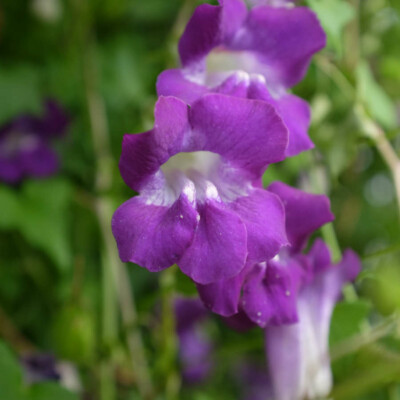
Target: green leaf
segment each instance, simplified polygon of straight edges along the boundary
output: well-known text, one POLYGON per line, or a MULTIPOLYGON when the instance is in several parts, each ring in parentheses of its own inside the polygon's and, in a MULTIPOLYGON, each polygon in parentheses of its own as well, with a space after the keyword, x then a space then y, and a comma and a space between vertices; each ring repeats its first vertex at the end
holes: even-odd
POLYGON ((0 224, 0 228, 13 228, 17 225, 19 210, 19 200, 16 193, 10 188, 6 186, 0 186, 0 205, 1 213, 0 224))
POLYGON ((77 394, 73 393, 53 382, 47 382, 45 383, 36 384, 31 387, 29 400, 78 400, 79 398, 77 394))
POLYGON ((341 302, 336 305, 331 321, 330 338, 330 346, 352 336, 360 331, 361 324, 367 317, 371 307, 369 302, 359 300, 352 302, 341 302))
POLYGON ((53 340, 58 354, 62 359, 66 359, 83 364, 87 364, 93 361, 95 337, 93 315, 89 312, 76 306, 69 305, 60 310, 54 322, 52 332, 53 340), (64 335, 67 330, 69 335, 64 335))
POLYGON ((338 53, 340 53, 342 49, 342 32, 344 28, 355 16, 355 11, 353 7, 344 0, 307 0, 309 5, 316 13, 328 37, 328 42, 335 48, 338 53))
POLYGON ((20 226, 24 234, 29 241, 46 251, 51 258, 62 268, 67 268, 71 262, 71 256, 68 237, 68 219, 67 212, 69 204, 71 192, 71 188, 65 180, 55 180, 34 181, 28 182, 24 188, 25 196, 24 203, 25 207, 21 209, 20 226))
POLYGON ((11 69, 0 68, 0 124, 1 124, 19 114, 28 112, 39 113, 42 106, 42 97, 39 88, 39 78, 34 69, 27 67, 15 67, 11 69))
MULTIPOLYGON (((331 322, 330 335, 330 342, 331 348, 335 349, 335 345, 343 341, 352 337, 360 332, 362 324, 365 320, 370 310, 370 304, 364 301, 359 300, 352 302, 344 302, 338 303, 334 311, 331 322)), ((336 380, 340 381, 345 378, 351 372, 354 367, 355 358, 355 354, 351 353, 336 360, 332 363, 332 370, 336 380)))
POLYGON ((71 261, 71 255, 68 234, 68 217, 67 213, 71 195, 71 190, 70 186, 67 182, 60 179, 49 179, 47 180, 41 180, 29 181, 25 183, 20 193, 7 188, 0 188, 0 206, 2 210, 2 216, 0 224, 0 228, 11 229, 18 229, 25 237, 28 242, 46 252, 53 261, 59 266, 64 269, 70 265, 71 261))
POLYGON ((379 84, 375 80, 369 65, 365 62, 361 62, 358 66, 356 72, 358 96, 359 96, 360 100, 364 102, 372 116, 381 124, 386 128, 394 128, 396 125, 396 114, 394 105, 392 101, 379 84))
POLYGON ((23 390, 22 383, 22 375, 19 363, 14 355, 4 343, 0 342, 0 399, 9 400, 26 400, 25 394, 23 390))

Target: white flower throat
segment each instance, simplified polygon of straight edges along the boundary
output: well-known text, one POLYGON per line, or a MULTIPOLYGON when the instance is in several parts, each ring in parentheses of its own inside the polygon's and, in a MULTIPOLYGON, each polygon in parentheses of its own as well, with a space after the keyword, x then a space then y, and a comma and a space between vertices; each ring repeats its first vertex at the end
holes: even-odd
POLYGON ((151 203, 163 205, 172 204, 183 191, 191 202, 203 202, 209 199, 220 201, 232 201, 239 197, 247 194, 247 189, 250 184, 245 180, 238 170, 222 160, 220 155, 207 151, 196 151, 198 152, 180 153, 170 158, 166 163, 161 166, 161 172, 164 183, 161 193, 160 190, 151 192, 151 203))

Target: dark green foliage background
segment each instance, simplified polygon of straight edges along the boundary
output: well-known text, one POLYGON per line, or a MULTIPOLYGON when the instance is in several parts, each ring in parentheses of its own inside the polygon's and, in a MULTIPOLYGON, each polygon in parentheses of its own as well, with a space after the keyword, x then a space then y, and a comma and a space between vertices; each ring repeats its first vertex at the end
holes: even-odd
MULTIPOLYGON (((119 176, 118 161, 123 133, 141 132, 152 127, 156 77, 163 69, 179 65, 175 46, 185 23, 199 0, 53 0, 59 8, 53 17, 45 14, 45 0, 4 0, 0 6, 0 125, 22 112, 41 113, 43 98, 56 97, 70 113, 71 123, 66 139, 55 144, 62 160, 62 169, 56 177, 41 181, 27 181, 17 187, 0 186, 0 383, 0 400, 66 400, 79 398, 54 384, 27 387, 22 383, 20 370, 15 357, 25 349, 20 340, 38 351, 54 353, 58 358, 73 362, 79 370, 85 399, 120 400, 140 399, 127 346, 127 333, 123 326, 115 292, 102 267, 108 252, 95 208, 96 201, 106 200, 114 208, 133 195, 119 176), (105 155, 93 146, 93 124, 90 120, 90 96, 97 98, 105 107, 98 118, 105 117, 105 130, 109 137, 109 145, 105 155), (108 378, 117 391, 106 394, 101 365, 112 368, 108 378), (111 175, 111 185, 102 186, 96 183, 102 167, 111 175), (117 332, 109 343, 103 339, 106 329, 117 332)), ((363 271, 355 285, 356 291, 346 288, 344 300, 335 311, 331 329, 331 341, 335 382, 333 399, 400 400, 400 237, 399 214, 391 172, 376 147, 359 122, 356 110, 363 108, 365 118, 374 121, 383 129, 398 156, 400 148, 400 2, 396 0, 310 0, 306 3, 317 12, 328 35, 328 47, 314 59, 305 80, 293 90, 312 104, 313 118, 310 134, 316 146, 315 150, 269 167, 263 183, 279 180, 313 192, 324 192, 330 196, 337 221, 321 233, 338 256, 338 248, 353 247, 363 259, 363 271)), ((196 387, 180 387, 173 325, 164 320, 173 316, 155 312, 160 302, 167 305, 173 293, 194 294, 194 285, 176 270, 172 285, 166 287, 156 274, 151 274, 136 265, 127 268, 138 311, 136 329, 142 332, 158 399, 239 400, 242 388, 235 378, 235 366, 250 358, 264 366, 262 331, 239 334, 229 330, 216 318, 211 317, 206 327, 215 343, 213 374, 206 383, 196 387), (177 381, 175 390, 168 383, 177 381)))

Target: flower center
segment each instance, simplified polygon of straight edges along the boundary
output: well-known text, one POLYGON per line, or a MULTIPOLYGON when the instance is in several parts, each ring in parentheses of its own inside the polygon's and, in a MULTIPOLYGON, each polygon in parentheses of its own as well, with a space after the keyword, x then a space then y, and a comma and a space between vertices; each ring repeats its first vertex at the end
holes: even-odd
POLYGON ((161 170, 163 171, 167 178, 172 171, 179 171, 187 175, 193 170, 198 172, 205 176, 209 176, 212 172, 217 166, 220 162, 220 155, 207 151, 196 151, 198 152, 179 153, 170 158, 166 163, 161 166, 161 170))
POLYGON ((232 201, 246 193, 248 189, 249 182, 241 176, 237 169, 233 167, 228 163, 222 160, 221 155, 206 151, 199 151, 188 153, 180 153, 170 158, 166 163, 161 166, 161 170, 165 179, 166 186, 164 189, 163 203, 169 203, 178 197, 183 189, 190 198, 199 202, 203 202, 207 199, 212 199, 220 201, 232 201), (186 191, 191 190, 190 196, 186 191))
POLYGON ((260 73, 260 63, 257 58, 252 52, 246 51, 231 51, 219 48, 217 48, 208 55, 206 62, 207 71, 211 78, 216 78, 225 74, 225 77, 235 71, 241 70, 249 74, 254 73, 260 73))
POLYGON ((248 51, 234 51, 221 48, 215 48, 208 56, 206 60, 206 74, 203 78, 203 83, 209 87, 214 87, 219 85, 232 74, 239 71, 246 75, 248 81, 255 79, 264 81, 272 95, 276 94, 277 98, 281 91, 281 87, 277 85, 273 70, 268 67, 267 63, 262 61, 254 52, 248 51))

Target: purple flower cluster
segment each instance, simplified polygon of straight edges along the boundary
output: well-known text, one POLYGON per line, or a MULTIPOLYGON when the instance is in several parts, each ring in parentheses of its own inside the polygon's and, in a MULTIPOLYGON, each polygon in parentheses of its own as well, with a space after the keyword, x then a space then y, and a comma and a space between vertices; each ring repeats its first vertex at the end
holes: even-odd
POLYGON ((45 102, 45 113, 41 118, 28 114, 20 115, 2 127, 0 129, 0 181, 10 184, 18 183, 26 177, 42 178, 51 175, 57 171, 59 164, 57 155, 51 146, 52 139, 62 136, 66 130, 69 120, 63 109, 54 100, 49 100, 45 102))
POLYGON ((343 285, 355 278, 360 268, 357 256, 348 249, 339 265, 333 264, 327 246, 318 239, 307 254, 303 252, 311 233, 334 219, 326 196, 306 193, 277 181, 264 190, 260 183, 267 166, 314 147, 308 133, 310 114, 308 103, 288 91, 304 77, 312 56, 325 46, 325 35, 314 13, 305 7, 295 7, 292 1, 252 1, 249 9, 243 0, 220 0, 218 7, 204 4, 197 7, 178 44, 182 68, 163 71, 158 79, 154 129, 143 133, 124 136, 120 164, 121 174, 127 185, 139 194, 119 207, 111 221, 121 260, 137 263, 151 271, 160 271, 175 264, 196 283, 200 297, 207 308, 225 317, 228 324, 241 329, 257 325, 265 330, 272 389, 275 400, 322 397, 330 390, 330 373, 327 347, 330 317, 343 285))

